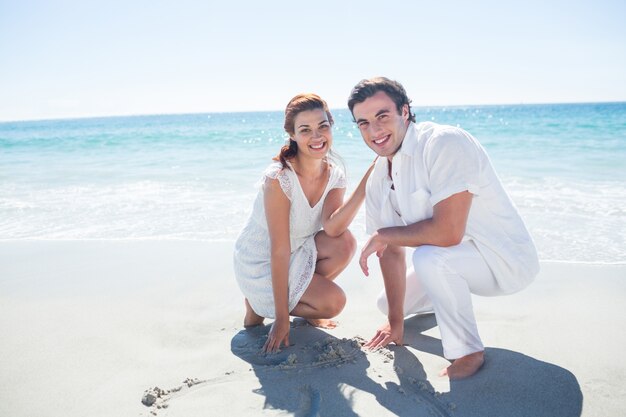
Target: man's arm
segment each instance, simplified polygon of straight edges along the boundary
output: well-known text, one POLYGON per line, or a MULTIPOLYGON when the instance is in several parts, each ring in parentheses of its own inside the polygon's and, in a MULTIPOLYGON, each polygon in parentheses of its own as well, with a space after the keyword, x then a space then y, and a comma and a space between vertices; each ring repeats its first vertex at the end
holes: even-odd
POLYGON ((410 225, 384 228, 380 229, 370 237, 362 251, 359 263, 364 273, 368 276, 367 258, 375 252, 381 257, 388 245, 416 247, 423 245, 429 245, 446 247, 460 244, 464 235, 473 195, 467 190, 453 195, 441 201, 433 206, 433 217, 410 225))
POLYGON ((433 207, 433 217, 407 226, 381 229, 379 233, 387 244, 415 247, 423 245, 429 245, 445 247, 457 245, 461 242, 464 235, 473 195, 468 190, 453 195, 441 201, 433 207))
POLYGON ((374 348, 381 347, 393 342, 399 345, 403 344, 404 302, 406 287, 406 270, 405 251, 404 247, 394 246, 388 246, 385 250, 383 255, 379 260, 384 282, 388 303, 388 323, 384 325, 378 330, 376 335, 364 346, 374 348))

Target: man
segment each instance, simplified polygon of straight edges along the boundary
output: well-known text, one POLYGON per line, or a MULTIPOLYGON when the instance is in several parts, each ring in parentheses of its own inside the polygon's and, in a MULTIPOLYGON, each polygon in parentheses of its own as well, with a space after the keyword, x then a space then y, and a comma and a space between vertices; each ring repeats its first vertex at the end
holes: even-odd
POLYGON ((486 296, 509 294, 521 290, 533 280, 539 269, 535 246, 515 207, 502 186, 484 149, 470 134, 459 128, 427 122, 416 124, 407 95, 401 84, 383 77, 360 81, 352 90, 348 103, 349 108, 366 144, 380 156, 366 186, 366 228, 371 236, 361 252, 360 265, 364 273, 368 275, 367 258, 375 252, 379 258, 385 289, 379 300, 379 308, 388 315, 388 321, 366 346, 373 348, 403 343, 404 316, 434 311, 441 334, 444 356, 453 363, 441 372, 454 380, 473 375, 484 363, 484 348, 477 331, 470 293, 486 296), (412 269, 406 272, 405 247, 415 248, 412 254, 412 269))

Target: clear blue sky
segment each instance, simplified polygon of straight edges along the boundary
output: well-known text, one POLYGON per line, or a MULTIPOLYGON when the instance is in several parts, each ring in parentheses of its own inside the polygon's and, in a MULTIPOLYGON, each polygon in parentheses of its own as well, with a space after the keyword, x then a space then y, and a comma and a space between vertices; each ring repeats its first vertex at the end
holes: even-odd
POLYGON ((362 78, 383 75, 402 81, 416 105, 436 105, 610 101, 626 101, 626 2, 622 0, 540 1, 335 1, 302 2, 298 1, 125 0, 93 1, 25 0, 0 0, 0 120, 6 120, 136 114, 267 110, 281 109, 294 94, 310 90, 323 96, 333 108, 346 107, 346 99, 352 86, 362 78))

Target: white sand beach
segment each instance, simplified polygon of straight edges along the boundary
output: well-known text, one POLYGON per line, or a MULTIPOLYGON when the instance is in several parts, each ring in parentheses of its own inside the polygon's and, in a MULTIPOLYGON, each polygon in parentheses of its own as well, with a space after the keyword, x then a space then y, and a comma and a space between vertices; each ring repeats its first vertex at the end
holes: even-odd
POLYGON ((243 330, 243 300, 232 273, 232 243, 179 241, 0 241, 0 416, 158 416, 162 417, 222 415, 245 416, 271 415, 322 416, 546 416, 621 416, 626 408, 626 364, 622 355, 626 348, 626 266, 544 263, 538 279, 525 291, 502 298, 474 298, 477 320, 486 350, 486 365, 471 379, 452 382, 437 374, 448 362, 442 358, 438 329, 432 314, 406 319, 405 346, 370 352, 361 350, 359 342, 372 336, 385 317, 375 308, 375 297, 383 286, 377 267, 368 279, 361 274, 355 260, 338 279, 349 299, 336 330, 319 330, 294 320, 290 347, 275 355, 264 356, 257 353, 269 326, 243 330), (146 390, 164 390, 151 407, 141 404, 146 390))

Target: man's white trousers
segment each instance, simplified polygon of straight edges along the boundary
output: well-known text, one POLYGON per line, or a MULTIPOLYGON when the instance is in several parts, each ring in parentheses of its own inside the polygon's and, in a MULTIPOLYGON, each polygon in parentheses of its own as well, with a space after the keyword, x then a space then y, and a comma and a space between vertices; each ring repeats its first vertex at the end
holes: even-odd
MULTIPOLYGON (((465 241, 453 247, 421 246, 414 250, 412 258, 413 268, 409 268, 406 278, 406 290, 404 306, 404 316, 434 311, 441 335, 444 355, 447 359, 456 359, 485 349, 478 334, 471 298, 471 293, 483 296, 494 296, 503 294, 499 287, 493 274, 475 245, 470 241, 465 241)), ((388 304, 385 290, 378 298, 378 307, 384 314, 388 314, 388 304)))

